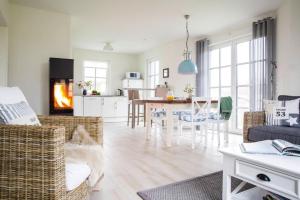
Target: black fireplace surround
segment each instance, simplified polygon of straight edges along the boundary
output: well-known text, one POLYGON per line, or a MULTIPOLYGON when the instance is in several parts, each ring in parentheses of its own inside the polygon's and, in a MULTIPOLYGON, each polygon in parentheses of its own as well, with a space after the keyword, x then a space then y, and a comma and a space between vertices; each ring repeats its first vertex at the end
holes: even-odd
POLYGON ((49 91, 50 93, 49 98, 50 96, 49 103, 49 108, 50 115, 73 115, 73 88, 74 66, 74 59, 54 58, 49 58, 49 66, 50 68, 49 73, 50 87, 49 91))

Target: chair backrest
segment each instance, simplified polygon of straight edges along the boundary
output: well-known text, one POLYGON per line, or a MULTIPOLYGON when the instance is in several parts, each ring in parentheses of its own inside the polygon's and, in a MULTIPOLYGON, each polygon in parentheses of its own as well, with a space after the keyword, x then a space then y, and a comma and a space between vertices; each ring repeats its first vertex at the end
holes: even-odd
POLYGON ((169 88, 163 87, 157 87, 155 90, 155 97, 161 97, 165 99, 167 97, 168 89, 169 88))
POLYGON ((218 119, 227 120, 229 120, 231 116, 233 108, 233 105, 232 98, 229 96, 225 97, 222 97, 218 99, 218 119))
POLYGON ((193 97, 192 100, 192 119, 197 119, 202 118, 202 117, 207 119, 209 117, 211 106, 211 99, 207 97, 193 97))
POLYGON ((138 90, 130 90, 132 89, 128 90, 128 100, 140 99, 139 92, 138 90))

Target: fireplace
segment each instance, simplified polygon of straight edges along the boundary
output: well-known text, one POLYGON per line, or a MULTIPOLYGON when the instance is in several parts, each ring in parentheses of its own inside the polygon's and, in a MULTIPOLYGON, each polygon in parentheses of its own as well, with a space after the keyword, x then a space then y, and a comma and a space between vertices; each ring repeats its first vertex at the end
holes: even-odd
POLYGON ((71 59, 54 58, 50 58, 49 62, 50 64, 50 102, 50 114, 53 115, 73 115, 73 65, 74 61, 71 59))

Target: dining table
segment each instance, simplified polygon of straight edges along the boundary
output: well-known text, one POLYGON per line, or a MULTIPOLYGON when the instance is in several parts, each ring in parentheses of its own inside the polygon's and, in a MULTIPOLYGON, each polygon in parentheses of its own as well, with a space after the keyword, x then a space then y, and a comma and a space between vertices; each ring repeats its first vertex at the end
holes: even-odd
MULTIPOLYGON (((151 116, 152 110, 159 109, 163 109, 166 113, 166 137, 165 139, 167 148, 172 146, 172 139, 174 123, 173 118, 173 113, 180 110, 190 108, 192 101, 191 99, 175 99, 171 100, 155 99, 136 99, 132 101, 132 128, 135 128, 135 106, 138 105, 144 105, 144 118, 145 116, 144 122, 144 126, 146 126, 146 139, 149 140, 151 136, 151 116)), ((219 100, 213 100, 212 99, 211 104, 217 104, 219 100)), ((197 103, 206 103, 206 101, 200 101, 197 103)))

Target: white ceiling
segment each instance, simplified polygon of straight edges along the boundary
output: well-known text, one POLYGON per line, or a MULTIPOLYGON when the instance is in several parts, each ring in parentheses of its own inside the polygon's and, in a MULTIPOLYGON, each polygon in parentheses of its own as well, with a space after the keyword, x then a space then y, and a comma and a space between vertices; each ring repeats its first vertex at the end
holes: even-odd
POLYGON ((104 42, 111 42, 117 52, 138 53, 154 47, 160 44, 185 37, 185 22, 183 16, 185 14, 191 14, 190 25, 190 31, 192 36, 197 36, 206 35, 217 31, 246 21, 253 17, 275 10, 279 7, 282 0, 11 0, 12 2, 27 6, 66 13, 72 16, 72 43, 73 47, 100 50, 104 46, 104 42))

